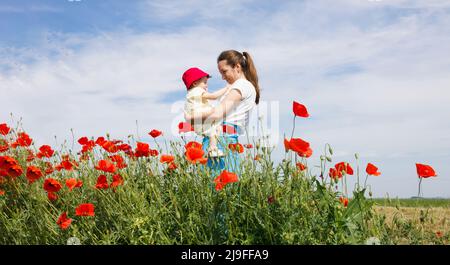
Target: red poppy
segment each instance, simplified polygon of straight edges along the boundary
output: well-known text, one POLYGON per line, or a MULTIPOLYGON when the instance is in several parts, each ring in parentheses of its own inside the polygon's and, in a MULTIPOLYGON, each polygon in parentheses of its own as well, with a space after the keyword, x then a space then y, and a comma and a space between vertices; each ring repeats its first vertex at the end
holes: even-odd
POLYGON ((8 127, 6 123, 2 123, 1 125, 0 123, 0 134, 5 135, 7 135, 9 133, 10 129, 10 127, 8 127))
POLYGON ((47 196, 50 201, 54 201, 58 199, 58 195, 56 193, 52 192, 47 192, 47 196))
POLYGON ((192 163, 196 163, 198 161, 203 157, 204 153, 204 151, 200 148, 188 148, 185 153, 186 157, 186 159, 192 163))
POLYGON ((347 207, 348 203, 348 198, 342 197, 339 198, 340 203, 341 203, 345 206, 343 207, 347 207))
POLYGON ((255 161, 257 161, 261 159, 262 158, 258 155, 257 154, 254 158, 255 161))
POLYGON ((173 162, 171 162, 168 167, 169 170, 175 170, 177 167, 177 165, 173 162))
POLYGON ((77 141, 82 145, 82 149, 81 151, 83 154, 90 151, 95 147, 96 143, 92 140, 90 140, 86 137, 82 137, 77 141))
POLYGON ((40 169, 34 166, 28 166, 26 174, 27 179, 28 179, 30 184, 34 182, 43 176, 43 174, 40 169))
POLYGON ((235 128, 235 127, 228 125, 224 124, 222 127, 222 129, 223 133, 230 134, 236 134, 237 132, 235 128))
POLYGON ((187 145, 186 143, 184 147, 186 148, 184 149, 193 148, 201 148, 203 147, 202 144, 195 141, 192 141, 188 142, 187 145))
POLYGON ((295 101, 293 103, 293 111, 295 116, 305 117, 309 117, 309 115, 305 106, 295 101))
POLYGON ((118 145, 118 149, 125 152, 126 153, 132 151, 132 147, 128 144, 125 143, 123 144, 118 145))
POLYGON ((124 180, 123 179, 121 175, 119 174, 115 174, 117 175, 113 175, 113 180, 111 184, 111 187, 114 188, 120 185, 123 185, 124 180))
POLYGON ((7 170, 9 176, 15 178, 21 176, 23 174, 23 170, 21 166, 17 164, 12 166, 8 169, 8 172, 7 170))
POLYGON ((137 142, 137 146, 135 150, 135 156, 138 157, 148 157, 150 154, 150 148, 148 144, 147 143, 137 142))
POLYGON ((0 190, 0 196, 4 196, 5 195, 5 191, 1 189, 0 190))
POLYGON ((440 231, 436 231, 436 236, 437 238, 441 238, 443 235, 444 234, 440 231))
POLYGON ((13 157, 7 156, 0 156, 0 170, 7 170, 12 166, 18 164, 18 163, 13 157))
POLYGON ((47 161, 45 162, 46 166, 45 171, 45 175, 49 175, 49 174, 53 173, 54 169, 53 170, 53 165, 49 162, 47 161))
POLYGON ((296 153, 299 155, 299 156, 309 158, 312 154, 313 152, 311 148, 309 147, 304 151, 300 151, 296 153))
POLYGON ((233 183, 238 181, 238 176, 234 173, 224 170, 219 176, 218 175, 214 181, 216 184, 215 188, 218 192, 218 190, 222 190, 224 186, 230 183, 233 183))
POLYGON ((83 183, 81 180, 79 180, 75 179, 77 178, 71 178, 67 179, 65 183, 66 185, 69 189, 71 191, 74 189, 72 188, 81 187, 83 183))
POLYGON ((229 149, 234 152, 243 153, 244 151, 244 146, 243 148, 242 144, 238 143, 233 143, 228 145, 229 149))
POLYGON ((117 167, 121 169, 127 167, 127 165, 124 161, 124 158, 120 155, 113 155, 108 157, 113 161, 114 162, 115 162, 117 167))
POLYGON ((71 159, 69 155, 68 154, 64 154, 63 156, 62 154, 62 160, 59 165, 55 167, 59 172, 61 169, 65 169, 70 171, 74 169, 74 168, 79 166, 77 162, 75 160, 71 159))
POLYGON ((170 163, 174 161, 174 156, 170 155, 161 155, 160 162, 163 163, 170 163))
POLYGON ((268 203, 271 204, 275 201, 274 197, 273 196, 269 196, 268 199, 268 203))
POLYGON ((56 165, 55 168, 56 169, 59 171, 61 171, 63 169, 70 171, 74 169, 75 165, 74 163, 68 160, 64 160, 59 163, 61 164, 56 165))
POLYGON ((87 137, 82 137, 78 139, 78 143, 82 145, 84 145, 88 144, 89 140, 87 137))
POLYGON ((110 141, 106 140, 101 143, 101 147, 105 150, 110 153, 115 153, 120 150, 118 148, 113 141, 110 141))
POLYGON ((337 168, 330 168, 329 170, 329 174, 330 178, 335 179, 340 179, 342 176, 342 172, 337 170, 335 169, 337 168))
POLYGON ((95 169, 104 171, 105 172, 114 173, 117 169, 115 165, 111 161, 107 160, 100 160, 97 166, 95 166, 95 169))
POLYGON ((75 188, 79 188, 83 186, 83 184, 82 180, 78 180, 75 186, 75 188))
POLYGON ((340 162, 335 165, 335 167, 338 172, 342 172, 342 171, 347 174, 349 175, 353 175, 354 172, 349 163, 344 162, 340 162))
POLYGON ((107 177, 104 175, 100 175, 97 180, 97 182, 95 186, 95 188, 100 189, 106 189, 110 186, 109 185, 107 181, 107 177))
POLYGON ((150 149, 150 156, 158 156, 159 154, 158 150, 154 149, 150 149))
POLYGON ((244 144, 244 147, 248 149, 254 148, 253 147, 253 145, 251 144, 244 144))
POLYGON ((49 158, 53 156, 54 152, 50 146, 48 145, 42 145, 39 149, 39 153, 37 155, 38 158, 46 157, 49 158))
POLYGON ((57 221, 57 225, 61 227, 62 230, 67 229, 70 225, 73 219, 67 218, 67 213, 65 212, 61 214, 57 221))
POLYGON ((76 215, 79 216, 93 216, 95 215, 94 208, 95 208, 93 204, 89 203, 83 203, 85 204, 80 204, 76 209, 76 215))
POLYGON ((18 138, 17 138, 15 143, 13 143, 13 147, 21 146, 26 147, 30 146, 32 144, 32 140, 29 136, 29 135, 24 132, 20 132, 19 134, 18 132, 18 138))
POLYGON ((28 154, 26 160, 28 162, 30 162, 34 160, 35 158, 35 156, 32 150, 28 149, 26 149, 26 150, 28 154))
POLYGON ((432 167, 428 165, 416 163, 416 167, 417 173, 419 177, 420 178, 424 178, 433 177, 437 176, 437 175, 432 167))
POLYGON ((208 158, 207 157, 203 157, 197 160, 199 163, 204 165, 207 164, 208 160, 208 158))
POLYGON ((58 181, 52 178, 48 178, 46 179, 45 179, 43 187, 47 192, 58 192, 62 187, 61 183, 58 181))
POLYGON ((285 148, 293 151, 299 153, 307 153, 311 150, 307 149, 310 147, 310 144, 307 142, 299 138, 293 138, 288 141, 285 138, 285 148))
POLYGON ((162 135, 162 131, 161 131, 154 129, 150 132, 149 131, 149 135, 153 137, 154 138, 158 137, 158 136, 162 135))
POLYGON ((82 148, 81 153, 83 153, 83 154, 88 152, 92 150, 94 146, 90 145, 83 145, 82 148))
POLYGON ((303 164, 299 162, 296 164, 296 165, 299 170, 302 171, 306 169, 307 167, 303 164))
POLYGON ((370 163, 368 163, 366 169, 366 173, 369 175, 378 176, 382 173, 380 172, 378 172, 378 168, 374 165, 370 163))
POLYGON ((179 129, 179 133, 184 133, 194 131, 194 129, 191 125, 190 123, 186 122, 180 122, 178 126, 179 129))
POLYGON ((288 152, 290 149, 290 144, 289 139, 288 141, 285 137, 284 142, 285 152, 288 152))
POLYGON ((96 141, 95 140, 95 144, 96 144, 100 146, 102 146, 102 144, 106 141, 104 137, 98 137, 96 141))

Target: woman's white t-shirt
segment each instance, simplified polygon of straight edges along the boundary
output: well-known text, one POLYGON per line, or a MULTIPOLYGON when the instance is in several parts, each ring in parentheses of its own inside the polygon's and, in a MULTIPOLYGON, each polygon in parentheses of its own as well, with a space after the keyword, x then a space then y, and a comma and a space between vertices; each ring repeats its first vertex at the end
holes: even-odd
POLYGON ((231 90, 235 89, 239 90, 242 96, 241 102, 225 116, 224 122, 234 124, 239 126, 241 133, 243 132, 243 129, 247 127, 249 122, 250 113, 253 108, 256 104, 255 102, 256 94, 255 88, 251 82, 244 78, 240 78, 231 85, 231 89, 221 98, 221 102, 231 90))

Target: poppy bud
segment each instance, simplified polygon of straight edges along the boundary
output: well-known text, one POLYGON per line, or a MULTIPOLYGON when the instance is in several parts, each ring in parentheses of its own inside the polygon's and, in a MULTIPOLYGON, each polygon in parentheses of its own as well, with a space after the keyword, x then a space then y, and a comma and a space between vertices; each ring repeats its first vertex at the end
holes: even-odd
POLYGON ((369 191, 369 196, 372 197, 372 193, 373 192, 369 191))
POLYGON ((325 158, 322 154, 320 157, 321 162, 322 161, 326 159, 325 158))
POLYGON ((359 156, 356 152, 355 154, 355 158, 358 159, 359 159, 359 156))
POLYGON ((331 146, 328 145, 329 149, 330 156, 331 155, 333 155, 333 151, 331 147, 331 146))
POLYGON ((331 157, 326 156, 327 161, 332 162, 332 161, 331 157))

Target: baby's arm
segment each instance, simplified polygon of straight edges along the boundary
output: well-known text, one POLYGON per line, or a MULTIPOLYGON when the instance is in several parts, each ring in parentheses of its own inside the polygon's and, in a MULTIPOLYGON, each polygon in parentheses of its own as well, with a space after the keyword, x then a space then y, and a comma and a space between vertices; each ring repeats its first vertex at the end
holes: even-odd
POLYGON ((214 100, 220 97, 226 93, 229 89, 230 86, 228 84, 227 86, 223 88, 218 90, 218 91, 212 93, 206 92, 202 93, 202 98, 205 99, 209 99, 214 100))

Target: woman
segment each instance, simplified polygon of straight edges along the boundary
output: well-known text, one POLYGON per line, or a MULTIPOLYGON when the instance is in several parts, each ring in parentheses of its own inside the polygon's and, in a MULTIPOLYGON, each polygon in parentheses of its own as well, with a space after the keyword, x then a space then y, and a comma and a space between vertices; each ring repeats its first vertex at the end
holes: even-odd
MULTIPOLYGON (((202 122, 207 119, 213 121, 222 120, 223 124, 226 129, 219 139, 218 147, 227 155, 224 157, 210 157, 208 160, 208 166, 212 169, 214 174, 218 174, 225 169, 228 171, 238 173, 240 166, 240 160, 237 152, 225 152, 225 148, 231 143, 233 144, 238 143, 238 135, 243 133, 248 125, 250 113, 254 106, 259 103, 260 93, 257 74, 253 61, 250 55, 246 52, 241 53, 234 50, 222 51, 217 60, 218 68, 224 80, 230 85, 230 89, 222 98, 219 105, 208 112, 194 116, 185 113, 185 119, 192 124, 202 122)), ((204 151, 208 150, 209 144, 209 137, 203 137, 203 147, 204 151)))

